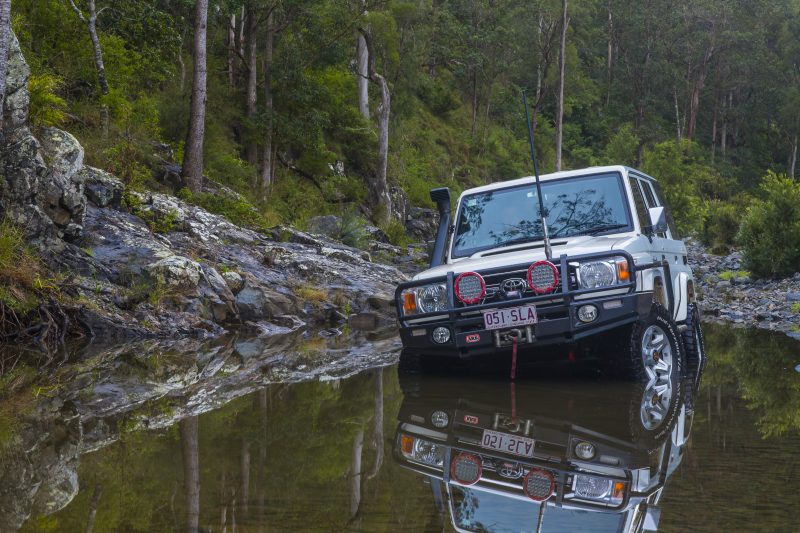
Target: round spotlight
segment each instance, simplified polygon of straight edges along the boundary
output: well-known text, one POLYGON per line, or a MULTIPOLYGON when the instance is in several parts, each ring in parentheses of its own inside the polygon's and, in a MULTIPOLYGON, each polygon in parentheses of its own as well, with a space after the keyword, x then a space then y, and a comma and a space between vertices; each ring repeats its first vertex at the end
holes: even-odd
POLYGON ((552 263, 548 261, 536 261, 528 268, 527 277, 528 284, 532 290, 538 294, 546 294, 554 291, 558 285, 559 279, 559 272, 557 267, 552 263))
POLYGON ((440 344, 447 343, 450 339, 450 330, 445 327, 438 327, 433 330, 432 337, 435 343, 440 344))
POLYGON ((578 316, 579 320, 585 323, 593 322, 597 318, 598 314, 598 310, 596 306, 590 304, 581 306, 578 310, 578 316))
POLYGON ((451 464, 451 478, 463 485, 472 485, 480 479, 482 472, 482 464, 480 459, 476 455, 465 453, 460 453, 451 464))
POLYGON ((484 298, 486 291, 486 287, 484 279, 480 274, 473 272, 466 272, 459 275, 455 280, 454 284, 456 297, 463 303, 467 305, 478 303, 484 298))
POLYGON ((594 445, 590 443, 585 441, 581 441, 576 444, 574 450, 576 456, 581 459, 586 460, 591 460, 595 455, 596 451, 594 445))
POLYGON ((447 413, 438 409, 431 414, 431 422, 434 427, 439 428, 444 428, 448 426, 449 422, 449 417, 447 413))
POLYGON ((555 481, 551 472, 540 469, 532 469, 523 480, 523 490, 526 496, 535 501, 545 501, 555 492, 555 481))

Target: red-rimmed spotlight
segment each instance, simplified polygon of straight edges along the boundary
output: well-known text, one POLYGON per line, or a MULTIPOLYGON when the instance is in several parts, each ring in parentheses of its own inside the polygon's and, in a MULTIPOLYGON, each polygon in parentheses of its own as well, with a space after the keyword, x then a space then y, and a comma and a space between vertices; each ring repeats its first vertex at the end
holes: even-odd
POLYGON ((479 457, 472 454, 465 453, 461 453, 451 462, 451 478, 463 485, 473 485, 480 479, 482 472, 482 463, 479 457))
POLYGON ((456 297, 463 303, 467 305, 478 303, 484 298, 486 291, 486 287, 484 279, 480 274, 473 272, 466 272, 459 275, 455 280, 454 285, 456 297))
POLYGON ((551 472, 541 469, 531 469, 523 480, 523 490, 526 496, 535 501, 541 502, 546 500, 555 492, 555 481, 551 472))
POLYGON ((559 281, 559 272, 557 267, 552 263, 545 260, 535 262, 528 268, 527 277, 528 284, 531 289, 538 294, 544 294, 552 292, 556 289, 559 281))

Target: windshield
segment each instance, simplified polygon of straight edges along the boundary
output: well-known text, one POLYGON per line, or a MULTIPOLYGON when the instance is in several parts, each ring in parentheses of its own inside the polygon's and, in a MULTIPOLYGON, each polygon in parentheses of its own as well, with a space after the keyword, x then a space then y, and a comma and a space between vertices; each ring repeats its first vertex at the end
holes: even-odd
MULTIPOLYGON (((452 257, 465 257, 481 251, 506 245, 541 240, 543 236, 538 198, 535 183, 469 195, 462 198, 453 244, 452 257)), ((561 238, 585 234, 616 233, 632 229, 622 178, 619 172, 541 182, 541 186, 550 238, 561 238)))
MULTIPOLYGON (((454 525, 460 529, 477 533, 532 533, 536 531, 540 507, 538 502, 520 500, 474 489, 451 485, 451 509, 454 525)), ((541 532, 545 533, 569 531, 578 531, 590 533, 618 532, 625 514, 616 512, 599 512, 561 508, 550 505, 545 509, 541 532)))

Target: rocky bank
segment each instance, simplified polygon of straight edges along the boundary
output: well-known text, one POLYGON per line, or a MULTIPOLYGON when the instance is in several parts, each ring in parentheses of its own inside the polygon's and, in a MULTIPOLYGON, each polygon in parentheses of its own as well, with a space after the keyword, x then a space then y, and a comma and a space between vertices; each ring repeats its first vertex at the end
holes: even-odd
MULTIPOLYGON (((4 113, 6 128, 0 159, 0 214, 24 229, 28 241, 37 248, 47 265, 58 275, 63 298, 80 309, 77 321, 88 338, 107 340, 157 337, 174 339, 180 337, 210 338, 245 329, 266 335, 289 331, 305 325, 334 332, 341 331, 351 319, 387 324, 393 321, 393 290, 405 277, 397 268, 373 261, 370 253, 321 236, 282 226, 266 233, 240 227, 221 217, 168 195, 130 191, 114 176, 85 164, 83 148, 72 134, 50 127, 33 134, 28 126, 28 66, 13 38, 4 113)), ((217 194, 235 194, 209 182, 206 189, 217 194)))
POLYGON ((755 327, 783 332, 800 340, 800 271, 792 277, 778 280, 760 279, 751 279, 743 269, 741 253, 737 251, 725 256, 710 255, 702 246, 695 242, 689 242, 689 260, 700 293, 702 320, 729 323, 739 327, 755 327))

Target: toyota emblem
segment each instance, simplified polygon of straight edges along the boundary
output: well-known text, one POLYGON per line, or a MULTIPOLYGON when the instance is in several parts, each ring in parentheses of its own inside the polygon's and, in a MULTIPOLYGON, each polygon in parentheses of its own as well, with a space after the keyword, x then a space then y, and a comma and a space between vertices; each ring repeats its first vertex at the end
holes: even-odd
POLYGON ((505 295, 509 295, 512 293, 516 293, 520 294, 525 291, 527 284, 525 280, 521 278, 510 278, 503 281, 500 286, 501 290, 505 295))

